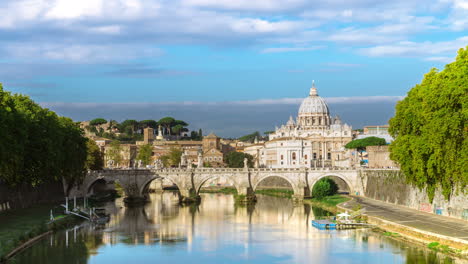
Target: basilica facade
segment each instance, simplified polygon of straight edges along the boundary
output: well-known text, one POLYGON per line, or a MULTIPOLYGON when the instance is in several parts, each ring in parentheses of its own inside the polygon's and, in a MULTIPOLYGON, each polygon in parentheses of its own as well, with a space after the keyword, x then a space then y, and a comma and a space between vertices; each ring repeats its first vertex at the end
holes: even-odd
POLYGON ((286 124, 278 128, 269 135, 269 141, 259 144, 255 144, 245 149, 245 152, 253 155, 256 159, 256 165, 260 167, 273 168, 328 167, 334 166, 341 167, 350 167, 352 159, 344 146, 352 140, 352 127, 342 122, 338 116, 331 117, 329 108, 324 99, 320 97, 314 84, 313 84, 308 97, 304 99, 299 109, 298 115, 295 121, 292 116, 286 124))

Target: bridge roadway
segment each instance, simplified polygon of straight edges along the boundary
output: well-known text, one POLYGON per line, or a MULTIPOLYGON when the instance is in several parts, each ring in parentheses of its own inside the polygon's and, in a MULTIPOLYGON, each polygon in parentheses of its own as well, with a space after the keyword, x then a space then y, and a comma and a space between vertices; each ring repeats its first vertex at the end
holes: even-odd
POLYGON ((167 179, 174 183, 179 188, 181 199, 197 197, 202 186, 207 182, 218 178, 223 177, 233 184, 239 195, 254 196, 254 192, 261 181, 274 176, 282 178, 289 182, 294 192, 294 198, 300 200, 306 197, 310 196, 312 188, 316 182, 322 178, 331 176, 339 178, 346 183, 351 193, 364 193, 365 179, 362 175, 362 169, 344 168, 241 168, 202 168, 198 169, 172 168, 170 169, 112 169, 96 171, 89 171, 82 184, 72 189, 68 196, 85 196, 89 194, 94 184, 99 181, 109 183, 117 182, 124 188, 126 197, 145 197, 148 192, 148 188, 152 181, 159 179, 167 179))

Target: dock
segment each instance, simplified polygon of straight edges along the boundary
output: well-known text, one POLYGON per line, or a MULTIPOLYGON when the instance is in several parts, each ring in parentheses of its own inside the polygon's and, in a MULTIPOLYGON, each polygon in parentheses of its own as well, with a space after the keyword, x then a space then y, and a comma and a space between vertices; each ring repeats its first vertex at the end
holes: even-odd
POLYGON ((332 229, 354 229, 362 227, 369 227, 373 225, 371 225, 364 223, 355 223, 349 222, 351 223, 339 222, 333 222, 329 220, 312 220, 312 226, 316 227, 316 228, 321 230, 332 229))

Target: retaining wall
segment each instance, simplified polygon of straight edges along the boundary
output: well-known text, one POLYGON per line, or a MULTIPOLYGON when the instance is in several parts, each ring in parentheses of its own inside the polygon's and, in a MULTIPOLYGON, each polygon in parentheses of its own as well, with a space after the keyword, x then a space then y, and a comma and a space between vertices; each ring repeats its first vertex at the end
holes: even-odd
POLYGON ((468 195, 456 194, 451 197, 450 201, 446 201, 439 189, 436 194, 432 203, 430 203, 425 190, 420 190, 416 187, 404 183, 404 177, 400 172, 394 171, 384 171, 386 170, 375 171, 369 170, 362 172, 362 176, 365 182, 365 196, 373 199, 405 206, 414 209, 431 213, 453 217, 463 219, 468 221, 468 195))

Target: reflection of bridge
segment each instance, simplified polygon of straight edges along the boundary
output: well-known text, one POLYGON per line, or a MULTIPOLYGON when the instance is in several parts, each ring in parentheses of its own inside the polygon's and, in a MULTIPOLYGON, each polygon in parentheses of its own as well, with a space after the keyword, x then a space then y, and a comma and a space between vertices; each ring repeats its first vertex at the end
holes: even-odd
POLYGON ((360 169, 342 168, 320 168, 315 169, 307 168, 284 168, 272 169, 268 168, 250 169, 245 168, 241 169, 225 168, 202 168, 200 169, 163 169, 157 170, 141 169, 119 170, 90 171, 87 175, 82 185, 74 189, 70 195, 84 196, 88 194, 91 189, 96 182, 104 182, 108 183, 117 182, 123 187, 127 196, 136 197, 143 197, 148 192, 148 188, 151 182, 157 179, 167 179, 173 182, 179 188, 181 197, 185 198, 198 196, 200 188, 207 182, 222 177, 230 181, 240 195, 252 196, 260 182, 270 177, 279 177, 289 182, 292 187, 295 199, 302 199, 310 195, 312 188, 317 181, 324 177, 329 177, 338 178, 345 182, 350 192, 358 192, 363 193, 364 187, 360 169))

